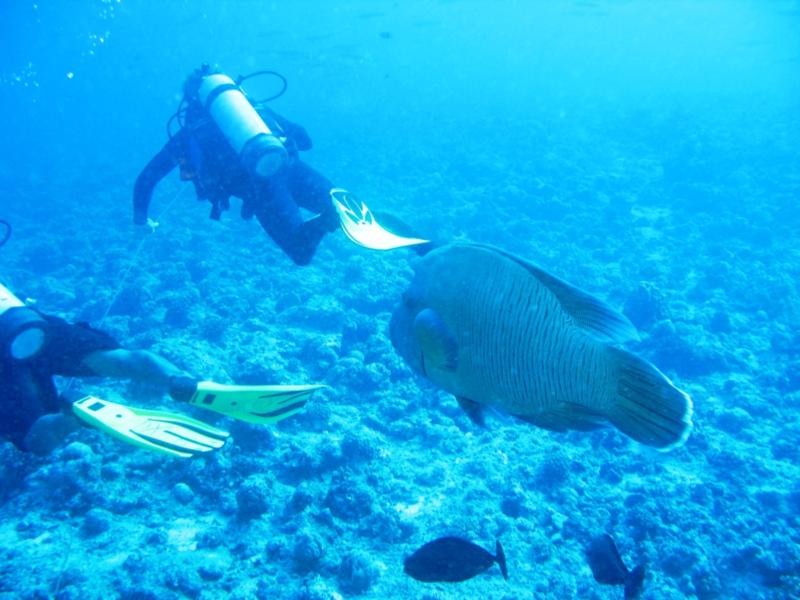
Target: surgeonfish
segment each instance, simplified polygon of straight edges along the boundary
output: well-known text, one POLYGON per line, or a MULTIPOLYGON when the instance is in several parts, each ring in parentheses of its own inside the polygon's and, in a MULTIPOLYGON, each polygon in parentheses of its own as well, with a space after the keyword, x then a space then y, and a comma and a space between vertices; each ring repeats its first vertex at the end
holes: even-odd
POLYGON ((692 430, 692 400, 652 364, 614 345, 639 337, 628 319, 599 300, 522 259, 498 249, 475 244, 450 244, 433 250, 417 263, 414 277, 392 314, 390 332, 393 346, 414 371, 455 396, 472 420, 482 422, 481 407, 495 406, 527 422, 554 431, 591 430, 611 423, 624 434, 643 444, 665 450, 681 445, 692 430))
POLYGON ((500 542, 496 541, 496 555, 492 554, 483 548, 465 539, 457 537, 443 537, 427 543, 417 550, 404 561, 404 572, 416 580, 423 582, 460 582, 471 578, 487 570, 496 562, 500 568, 503 577, 507 580, 508 576, 505 555, 500 542))
POLYGON ((587 559, 595 580, 599 583, 609 585, 624 585, 624 600, 634 600, 639 598, 643 587, 645 575, 645 568, 640 565, 629 571, 622 560, 613 539, 607 533, 594 537, 586 551, 587 559))

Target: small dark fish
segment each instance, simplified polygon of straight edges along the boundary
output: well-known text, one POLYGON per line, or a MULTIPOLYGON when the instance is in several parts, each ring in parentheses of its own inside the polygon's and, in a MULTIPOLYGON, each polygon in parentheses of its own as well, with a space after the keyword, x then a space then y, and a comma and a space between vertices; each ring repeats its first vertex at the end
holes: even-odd
POLYGON ((611 536, 607 534, 603 534, 593 539, 586 551, 587 558, 594 577, 598 583, 610 585, 624 585, 624 600, 635 600, 641 595, 645 574, 644 566, 640 565, 629 571, 622 560, 611 536))
POLYGON ((508 579, 505 554, 499 541, 496 542, 496 555, 491 554, 483 548, 467 540, 456 537, 443 537, 425 544, 404 561, 404 572, 416 580, 424 582, 459 582, 467 580, 483 572, 497 562, 504 578, 508 579))
POLYGON ((393 35, 390 31, 383 31, 379 33, 379 36, 383 39, 390 39, 394 36, 393 35))

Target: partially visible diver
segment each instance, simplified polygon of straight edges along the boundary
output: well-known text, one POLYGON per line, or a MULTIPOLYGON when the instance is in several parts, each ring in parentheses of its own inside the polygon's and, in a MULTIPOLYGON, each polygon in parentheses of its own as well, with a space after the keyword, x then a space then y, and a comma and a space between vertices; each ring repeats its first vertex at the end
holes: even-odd
MULTIPOLYGON (((164 358, 149 351, 125 349, 110 335, 85 323, 70 323, 58 317, 41 312, 25 304, 5 286, 0 285, 0 435, 20 450, 47 455, 83 422, 124 441, 149 450, 185 458, 218 449, 224 445, 228 433, 197 420, 179 414, 131 407, 70 390, 68 384, 62 394, 56 387, 53 376, 78 377, 107 377, 133 380, 151 385, 169 393, 173 398, 250 423, 271 424, 286 418, 299 411, 319 385, 284 385, 248 386, 226 385, 194 379, 164 358)), ((7 234, 0 242, 0 247, 9 238, 7 234)))
MULTIPOLYGON (((280 96, 286 90, 286 79, 273 71, 260 71, 234 81, 206 63, 188 76, 183 86, 183 97, 178 109, 168 123, 168 142, 146 165, 136 180, 133 199, 134 223, 138 225, 153 224, 147 215, 155 185, 178 166, 182 180, 193 182, 198 199, 211 202, 210 218, 218 221, 222 212, 229 209, 231 195, 242 199, 241 216, 248 220, 255 216, 265 231, 297 265, 309 265, 323 237, 338 228, 344 211, 351 210, 357 204, 345 190, 334 188, 329 180, 299 158, 299 152, 312 149, 312 140, 304 128, 273 111, 265 103, 280 96), (261 74, 272 74, 281 78, 284 87, 269 99, 252 104, 240 86, 244 80, 261 74), (315 217, 304 221, 300 208, 316 213, 315 217), (181 128, 173 135, 170 127, 174 119, 181 128)), ((365 243, 348 235, 354 242, 378 249, 387 249, 422 243, 426 240, 407 240, 383 230, 374 222, 365 243), (383 237, 388 237, 393 245, 388 245, 383 237)))

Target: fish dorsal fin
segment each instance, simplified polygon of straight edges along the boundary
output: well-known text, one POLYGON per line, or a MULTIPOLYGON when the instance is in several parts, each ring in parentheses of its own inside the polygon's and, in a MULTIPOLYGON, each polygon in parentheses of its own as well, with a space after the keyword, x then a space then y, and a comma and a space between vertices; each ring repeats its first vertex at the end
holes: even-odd
POLYGON ((514 261, 524 268, 555 295, 562 307, 575 321, 578 326, 601 340, 619 343, 639 339, 638 332, 631 322, 622 314, 615 310, 599 299, 559 279, 533 264, 510 253, 487 245, 474 245, 497 253, 514 261))
POLYGON ((415 318, 413 325, 414 334, 423 353, 423 365, 428 364, 442 370, 453 372, 458 368, 458 345, 452 333, 435 310, 427 308, 419 312, 415 318))

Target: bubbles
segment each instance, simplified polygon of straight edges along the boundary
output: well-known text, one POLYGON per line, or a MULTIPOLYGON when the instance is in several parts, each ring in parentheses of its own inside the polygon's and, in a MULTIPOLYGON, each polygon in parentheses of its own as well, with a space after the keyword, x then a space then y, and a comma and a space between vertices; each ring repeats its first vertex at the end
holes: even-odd
POLYGON ((0 73, 0 86, 9 86, 31 88, 39 88, 38 75, 32 62, 27 62, 22 69, 8 73, 0 73))
POLYGON ((111 35, 110 30, 106 30, 101 33, 91 33, 88 35, 89 45, 89 49, 84 52, 84 55, 88 55, 92 56, 96 54, 97 49, 105 44, 111 35))
POLYGON ((68 80, 73 80, 76 73, 86 66, 86 62, 92 60, 111 39, 112 27, 111 21, 115 19, 123 0, 96 0, 83 4, 80 10, 75 9, 74 20, 65 21, 62 7, 34 2, 22 11, 20 27, 25 28, 20 38, 24 50, 20 52, 27 62, 16 64, 8 63, 0 67, 0 88, 34 89, 47 86, 48 81, 64 77, 68 80), (70 39, 78 41, 63 48, 62 39, 70 39), (52 40, 46 44, 42 40, 52 40))

